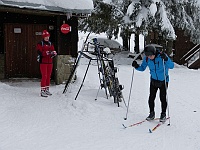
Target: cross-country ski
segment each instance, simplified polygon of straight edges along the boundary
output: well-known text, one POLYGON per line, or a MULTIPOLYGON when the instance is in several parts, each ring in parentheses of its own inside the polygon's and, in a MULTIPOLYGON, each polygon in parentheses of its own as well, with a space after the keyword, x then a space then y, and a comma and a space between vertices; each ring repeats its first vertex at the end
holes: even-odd
POLYGON ((155 120, 159 120, 159 118, 156 118, 150 121, 147 121, 146 119, 138 122, 130 125, 128 126, 127 126, 124 124, 121 125, 125 128, 126 128, 135 126, 143 124, 145 122, 150 122, 155 120))
POLYGON ((166 123, 165 122, 169 119, 171 118, 170 117, 166 118, 167 119, 163 122, 160 122, 155 126, 151 129, 149 129, 149 133, 152 133, 162 125, 166 123))

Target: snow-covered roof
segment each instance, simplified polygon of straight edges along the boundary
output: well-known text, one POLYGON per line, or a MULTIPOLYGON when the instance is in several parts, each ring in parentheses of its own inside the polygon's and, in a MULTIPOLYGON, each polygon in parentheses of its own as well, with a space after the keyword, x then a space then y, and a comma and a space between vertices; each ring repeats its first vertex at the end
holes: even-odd
POLYGON ((93 5, 93 1, 91 0, 0 0, 0 5, 17 7, 20 8, 25 8, 43 10, 52 11, 56 11, 70 13, 85 13, 87 14, 91 12, 94 6, 93 5))

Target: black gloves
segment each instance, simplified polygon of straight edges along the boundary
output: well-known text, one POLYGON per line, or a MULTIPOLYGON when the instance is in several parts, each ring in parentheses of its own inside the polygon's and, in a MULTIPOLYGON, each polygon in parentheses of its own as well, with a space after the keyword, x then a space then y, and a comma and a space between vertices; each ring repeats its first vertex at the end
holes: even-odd
POLYGON ((165 53, 160 53, 161 58, 165 61, 169 60, 168 59, 168 58, 165 53))
POLYGON ((134 62, 133 60, 132 65, 134 68, 138 68, 139 66, 137 62, 135 60, 134 62))

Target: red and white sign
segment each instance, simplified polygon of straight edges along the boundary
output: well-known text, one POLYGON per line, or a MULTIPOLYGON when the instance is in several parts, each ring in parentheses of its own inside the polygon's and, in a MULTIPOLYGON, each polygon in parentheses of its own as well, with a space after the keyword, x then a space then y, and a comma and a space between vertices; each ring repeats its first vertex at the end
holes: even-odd
POLYGON ((61 29, 61 32, 65 34, 69 33, 71 30, 71 26, 70 26, 67 24, 63 24, 60 29, 61 29))

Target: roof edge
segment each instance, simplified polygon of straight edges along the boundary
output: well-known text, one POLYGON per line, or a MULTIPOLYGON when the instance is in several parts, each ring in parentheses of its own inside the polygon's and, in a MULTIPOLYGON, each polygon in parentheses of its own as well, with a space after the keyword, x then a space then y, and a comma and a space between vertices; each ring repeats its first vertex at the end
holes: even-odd
POLYGON ((78 13, 85 14, 90 14, 92 10, 90 9, 67 9, 55 6, 47 6, 39 4, 28 3, 22 2, 18 2, 6 1, 0 0, 0 5, 14 7, 22 8, 33 9, 39 10, 52 11, 58 12, 69 13, 75 13, 80 14, 78 13))

